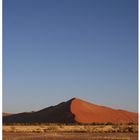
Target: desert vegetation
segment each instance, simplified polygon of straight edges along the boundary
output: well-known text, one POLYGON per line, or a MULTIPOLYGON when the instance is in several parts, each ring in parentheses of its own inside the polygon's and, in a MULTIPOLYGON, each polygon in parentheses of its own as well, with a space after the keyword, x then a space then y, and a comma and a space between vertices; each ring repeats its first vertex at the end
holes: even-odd
POLYGON ((52 140, 68 140, 66 139, 73 140, 84 140, 88 138, 99 140, 131 140, 129 139, 137 140, 138 138, 138 127, 139 126, 130 124, 122 125, 112 125, 108 124, 96 125, 82 125, 76 124, 78 125, 57 124, 35 124, 31 125, 27 124, 14 124, 12 125, 4 125, 3 128, 3 140, 28 140, 33 140, 31 139, 38 140, 45 140, 43 139, 52 140))
POLYGON ((15 124, 11 125, 4 125, 3 128, 3 132, 31 132, 41 133, 50 132, 64 132, 85 133, 111 133, 115 132, 124 133, 137 133, 138 131, 138 126, 136 125, 128 125, 130 124, 120 125, 115 124, 113 125, 74 125, 58 124, 42 124, 38 125, 36 124, 32 125, 18 124, 15 124))

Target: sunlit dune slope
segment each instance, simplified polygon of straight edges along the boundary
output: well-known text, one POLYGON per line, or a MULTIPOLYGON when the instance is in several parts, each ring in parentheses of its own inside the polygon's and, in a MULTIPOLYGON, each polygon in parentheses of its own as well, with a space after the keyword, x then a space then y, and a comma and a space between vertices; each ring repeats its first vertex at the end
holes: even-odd
POLYGON ((97 105, 89 103, 85 101, 78 99, 74 99, 71 104, 71 112, 75 115, 75 119, 77 122, 86 123, 94 123, 92 122, 101 123, 105 123, 109 122, 114 123, 127 123, 131 122, 136 123, 138 122, 138 114, 136 113, 126 111, 122 110, 117 110, 107 107, 97 105))

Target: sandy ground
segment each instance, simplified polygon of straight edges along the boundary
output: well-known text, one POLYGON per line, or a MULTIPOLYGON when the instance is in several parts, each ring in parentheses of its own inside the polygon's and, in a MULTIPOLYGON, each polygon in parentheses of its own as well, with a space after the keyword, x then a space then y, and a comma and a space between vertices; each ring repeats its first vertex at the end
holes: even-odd
POLYGON ((138 140, 138 138, 137 134, 123 133, 4 133, 3 136, 3 140, 94 140, 92 139, 97 140, 138 140))

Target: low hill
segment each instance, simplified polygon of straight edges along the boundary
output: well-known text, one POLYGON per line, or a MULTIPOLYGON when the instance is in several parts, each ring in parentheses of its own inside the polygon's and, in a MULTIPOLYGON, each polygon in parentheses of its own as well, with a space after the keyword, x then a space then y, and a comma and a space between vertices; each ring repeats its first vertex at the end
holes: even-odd
POLYGON ((118 110, 107 107, 102 106, 93 104, 76 98, 72 98, 72 99, 66 102, 63 102, 55 106, 51 106, 41 110, 40 111, 25 113, 14 114, 9 116, 4 116, 3 118, 3 122, 6 123, 78 123, 97 123, 109 123, 107 122, 114 123, 130 123, 128 122, 134 123, 138 123, 138 114, 136 113, 130 112, 123 110, 118 110))
POLYGON ((4 112, 3 111, 2 116, 8 116, 13 114, 5 112, 4 112))

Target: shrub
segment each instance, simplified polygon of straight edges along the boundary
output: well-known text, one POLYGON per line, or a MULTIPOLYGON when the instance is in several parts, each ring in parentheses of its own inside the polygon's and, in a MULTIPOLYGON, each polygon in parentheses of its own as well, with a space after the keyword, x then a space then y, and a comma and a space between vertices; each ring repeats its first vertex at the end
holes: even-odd
POLYGON ((48 126, 47 130, 53 131, 57 131, 58 130, 58 126, 57 126, 51 125, 53 126, 48 126))
POLYGON ((11 131, 13 132, 17 131, 16 130, 15 126, 11 126, 11 131))
POLYGON ((132 132, 133 134, 134 131, 132 126, 129 126, 128 128, 128 132, 132 132))

